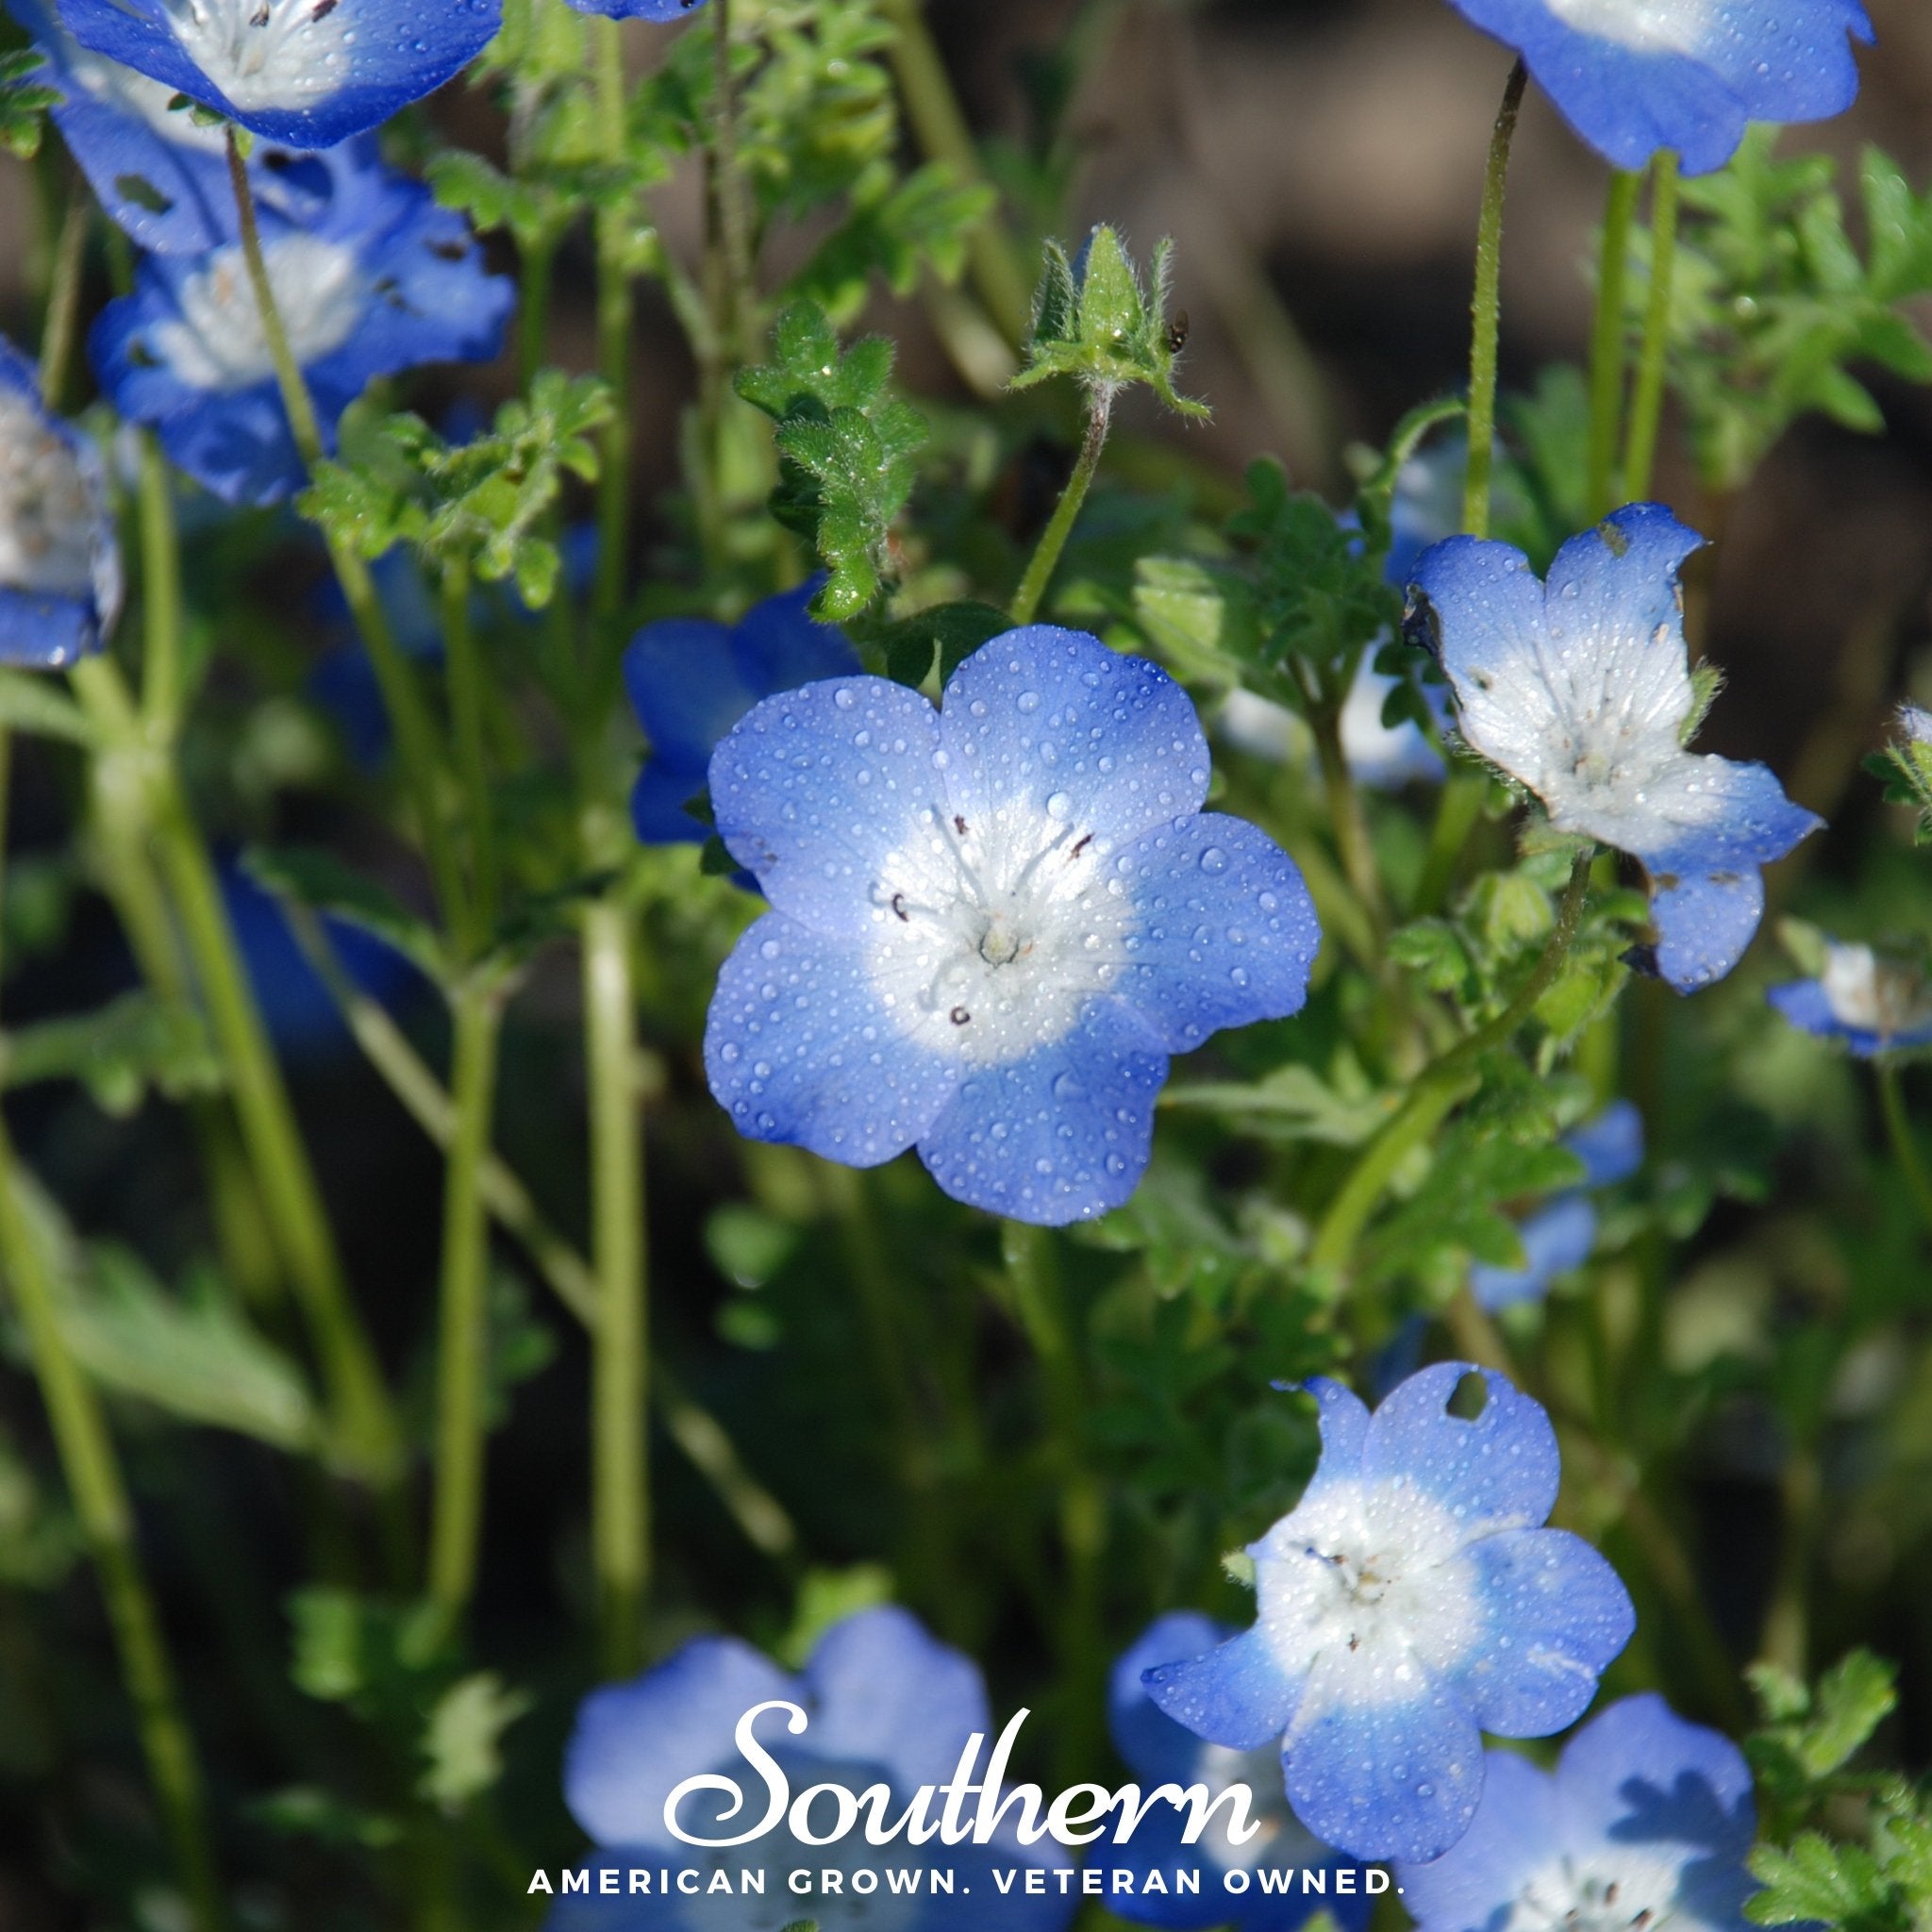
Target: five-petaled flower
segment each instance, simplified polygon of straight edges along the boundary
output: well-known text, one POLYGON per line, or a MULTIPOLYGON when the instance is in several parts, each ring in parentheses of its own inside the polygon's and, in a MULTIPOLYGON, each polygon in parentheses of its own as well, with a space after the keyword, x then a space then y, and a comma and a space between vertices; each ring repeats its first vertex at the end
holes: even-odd
POLYGON ((1191 1815, 1175 1804, 1153 1803, 1124 1844, 1110 1833, 1092 1845, 1088 1862, 1102 1871, 1109 1909, 1118 1917, 1185 1931, 1226 1925, 1238 1932, 1292 1932, 1321 1910, 1328 1910, 1343 1932, 1363 1932, 1373 1908, 1361 1867, 1307 1833, 1287 1805, 1278 1754, 1270 1747, 1241 1754, 1204 1740, 1162 1712, 1150 1699, 1142 1680, 1145 1671, 1176 1657, 1201 1653, 1233 1634, 1205 1615, 1182 1610, 1158 1617, 1114 1664, 1109 1686, 1109 1724, 1118 1751, 1145 1791, 1204 1786, 1212 1802, 1234 1786, 1246 1786, 1253 1836, 1235 1843, 1226 1808, 1218 1809, 1194 1843, 1185 1841, 1191 1815), (1115 1891, 1114 1873, 1130 1874, 1131 1891, 1115 1891), (1303 1873, 1322 1874, 1320 1893, 1304 1882, 1303 1873), (1245 1874, 1246 1888, 1229 1888, 1229 1873, 1245 1874), (1259 1874, 1286 1874, 1278 1890, 1259 1874), (1347 1894, 1334 1881, 1343 1872, 1352 1874, 1347 1894), (1184 1890, 1181 1874, 1193 1874, 1199 1891, 1184 1890))
POLYGON ((1785 124, 1826 119, 1849 108, 1857 93, 1859 73, 1847 39, 1870 42, 1874 33, 1861 0, 1451 0, 1467 20, 1519 51, 1529 71, 1580 136, 1618 168, 1640 170, 1660 150, 1675 151, 1692 175, 1715 170, 1731 159, 1750 121, 1785 124))
POLYGON ((1722 1734, 1682 1721, 1653 1692, 1609 1706, 1566 1743, 1554 1775, 1509 1753, 1489 1753, 1484 1800, 1468 1833, 1447 1855, 1431 1863, 1397 1867, 1405 1902, 1423 1932, 1547 1932, 1551 1926, 1574 1927, 1576 1932, 1661 1932, 1667 1927, 1745 1932, 1745 1903, 1757 1888, 1743 1865, 1756 1830, 1751 1777, 1741 1752, 1722 1734))
POLYGON ((1373 1413, 1352 1393, 1324 1378, 1308 1385, 1321 1404, 1322 1458, 1299 1505, 1251 1548, 1258 1600, 1256 1625, 1206 1655, 1151 1670, 1144 1679, 1158 1707, 1209 1740, 1246 1752, 1279 1738, 1288 1795, 1300 1821, 1319 1838, 1361 1858, 1434 1858, 1462 1837, 1483 1792, 1482 1728, 1512 1738, 1550 1735, 1576 1720, 1635 1626, 1624 1586, 1599 1553, 1570 1533, 1543 1527, 1557 1494, 1558 1451, 1546 1413, 1499 1375, 1484 1371, 1485 1405, 1472 1421, 1451 1411, 1468 1365, 1451 1361, 1409 1376, 1373 1413))
POLYGON ((1292 1013, 1302 1006, 1320 931, 1294 863, 1251 824, 1203 811, 1209 757, 1192 704, 1164 671, 1078 632, 1034 625, 998 636, 959 666, 939 714, 920 693, 873 676, 832 679, 762 701, 741 721, 712 757, 709 787, 718 831, 775 908, 750 928, 724 968, 710 1012, 705 1053, 712 1091, 746 1136, 794 1143, 856 1167, 879 1163, 915 1144, 941 1187, 960 1200, 1027 1222, 1060 1224, 1120 1206, 1133 1191, 1149 1157, 1154 1103, 1170 1060, 1219 1028, 1292 1013))
POLYGON ((1774 987, 1766 994, 1771 1005, 1794 1025, 1812 1034, 1840 1041, 1857 1058, 1872 1058, 1885 1053, 1932 1044, 1932 991, 1922 970, 1907 962, 1885 958, 1868 945, 1825 941, 1823 968, 1817 976, 1774 987))
POLYGON ((1702 988, 1729 973, 1756 932, 1763 908, 1762 865, 1783 857, 1823 821, 1789 801, 1768 767, 1690 753, 1684 741, 1698 721, 1700 697, 1689 671, 1677 572, 1703 540, 1658 504, 1631 505, 1561 547, 1543 586, 1521 553, 1506 544, 1459 536, 1430 548, 1416 564, 1410 590, 1411 636, 1437 654, 1455 692, 1458 726, 1466 744, 1541 798, 1556 829, 1599 840, 1641 860, 1652 880, 1656 947, 1639 958, 1681 992, 1702 988))

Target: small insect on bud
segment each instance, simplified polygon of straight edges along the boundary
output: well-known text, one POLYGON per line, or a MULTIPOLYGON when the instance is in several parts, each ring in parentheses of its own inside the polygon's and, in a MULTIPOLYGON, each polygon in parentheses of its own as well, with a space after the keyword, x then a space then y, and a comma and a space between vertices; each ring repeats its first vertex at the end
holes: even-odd
POLYGON ((1178 356, 1184 349, 1189 340, 1191 331, 1190 316, 1185 308, 1177 311, 1169 326, 1167 334, 1167 345, 1170 355, 1178 356))

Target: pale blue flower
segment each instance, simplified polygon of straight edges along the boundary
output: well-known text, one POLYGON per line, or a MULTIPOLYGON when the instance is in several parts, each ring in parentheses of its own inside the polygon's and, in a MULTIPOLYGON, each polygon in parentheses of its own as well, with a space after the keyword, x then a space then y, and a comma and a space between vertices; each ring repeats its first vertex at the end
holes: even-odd
POLYGON ((1855 1056, 1868 1059, 1888 1052, 1932 1044, 1932 992, 1920 970, 1881 958, 1868 945, 1826 941, 1824 966, 1818 976, 1771 988, 1766 995, 1771 1005, 1794 1025, 1811 1034, 1841 1041, 1855 1056))
POLYGON ((665 24, 687 18, 704 6, 706 0, 568 0, 568 4, 579 12, 621 19, 641 19, 651 23, 665 24))

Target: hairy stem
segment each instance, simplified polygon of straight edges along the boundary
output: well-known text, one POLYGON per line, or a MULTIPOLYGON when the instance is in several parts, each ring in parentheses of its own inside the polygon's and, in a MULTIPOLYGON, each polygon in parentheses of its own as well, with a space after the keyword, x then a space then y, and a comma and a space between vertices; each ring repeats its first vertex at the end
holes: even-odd
POLYGON ((1634 387, 1624 464, 1624 494, 1631 501, 1647 500, 1651 490, 1668 366, 1671 310, 1674 289, 1678 226, 1679 159, 1674 153, 1662 152, 1654 163, 1650 279, 1644 332, 1634 387))
POLYGON ((1113 398, 1111 391, 1097 387, 1091 393, 1086 432, 1079 457, 1066 489, 1026 568, 1010 608, 1015 625, 1030 624, 1040 608, 1096 474, 1108 433, 1113 398))
POLYGON ((1475 257, 1468 426, 1469 443, 1462 527, 1469 534, 1484 538, 1489 532, 1499 358, 1501 251, 1504 208, 1509 155, 1528 75, 1520 59, 1511 69, 1493 128, 1487 161, 1475 257))
POLYGON ((1590 358, 1590 428, 1586 475, 1586 501, 1590 517, 1600 520, 1613 508, 1618 434, 1624 403, 1625 349, 1624 305, 1631 227, 1642 179, 1641 174, 1616 169, 1610 176, 1603 225, 1597 294, 1590 358))

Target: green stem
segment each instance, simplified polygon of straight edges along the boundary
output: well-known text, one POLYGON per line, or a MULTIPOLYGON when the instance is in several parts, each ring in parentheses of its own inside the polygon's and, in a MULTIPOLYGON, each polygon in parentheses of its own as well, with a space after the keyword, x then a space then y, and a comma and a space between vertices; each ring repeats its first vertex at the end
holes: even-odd
POLYGON ((442 576, 442 616, 458 768, 464 792, 472 861, 467 907, 470 925, 469 949, 473 954, 486 944, 496 921, 500 876, 495 824, 495 801, 490 784, 486 722, 487 682, 471 617, 471 578, 468 564, 458 557, 444 562, 442 576))
POLYGON ((455 1128, 445 1170, 434 1495, 428 1590, 446 1628, 458 1624, 474 1590, 481 1526, 489 1351, 489 1219, 481 1174, 491 1144, 501 1012, 495 991, 468 982, 452 994, 455 1032, 452 1097, 455 1128))
POLYGON ((178 721, 182 696, 182 591, 177 527, 171 478, 156 440, 145 431, 140 433, 138 504, 143 628, 142 703, 151 728, 172 741, 178 721))
POLYGON ((1890 1144, 1924 1227, 1932 1233, 1932 1183, 1915 1140, 1904 1098, 1898 1064, 1889 1056, 1881 1056, 1873 1063, 1890 1144))
POLYGON ((543 363, 547 347, 557 242, 554 237, 547 236, 523 252, 517 337, 518 389, 526 397, 543 363))
POLYGON ((85 249, 94 204, 77 181, 72 186, 56 249, 42 337, 40 375, 42 399, 48 409, 58 412, 64 393, 78 324, 85 249))
POLYGON ((1471 837, 1480 820, 1489 792, 1490 774, 1485 767, 1459 758, 1452 763, 1443 785, 1424 863, 1410 908, 1411 917, 1424 917, 1436 911, 1447 898, 1471 837))
POLYGON ((721 330, 727 355, 735 358, 743 353, 743 323, 753 291, 755 271, 750 213, 739 158, 737 84, 733 69, 731 0, 712 0, 715 111, 713 148, 716 160, 716 189, 726 297, 721 330))
POLYGON ((1590 359, 1590 427, 1586 474, 1587 508, 1592 520, 1605 516, 1614 506, 1616 453, 1624 390, 1625 291, 1631 228, 1642 178, 1640 173, 1615 170, 1609 181, 1603 225, 1597 295, 1590 359))
MULTIPOLYGON (((621 208, 601 209, 596 222, 596 317, 599 372, 611 391, 612 412, 601 434, 597 500, 598 547, 593 594, 593 662, 615 661, 616 632, 623 605, 629 532, 632 391, 630 358, 635 303, 626 254, 626 225, 621 208)), ((589 22, 599 158, 608 167, 622 167, 626 150, 626 94, 621 25, 617 20, 599 16, 589 22)))
POLYGON ((324 438, 311 395, 292 348, 276 301, 261 241, 256 208, 238 129, 231 123, 226 129, 225 148, 230 183, 237 206, 238 228, 247 275, 293 440, 305 468, 312 471, 325 455, 324 438))
POLYGON ((1654 164, 1650 278, 1644 333, 1633 394, 1624 464, 1624 493, 1629 501, 1644 501, 1650 494, 1666 382, 1678 227, 1679 158, 1674 152, 1660 152, 1654 164))
POLYGON ((1809 1599, 1824 1500, 1824 1482, 1816 1455, 1807 1443, 1794 1444, 1779 1478, 1784 1529, 1776 1582, 1760 1635, 1759 1653, 1764 1659, 1804 1679, 1809 1676, 1810 1628, 1809 1599))
MULTIPOLYGON (((1354 783, 1340 734, 1340 703, 1331 691, 1315 694, 1307 710, 1316 747, 1334 838, 1350 888, 1370 922, 1377 945, 1387 926, 1387 906, 1379 865, 1362 808, 1359 791, 1354 783)), ((1345 689, 1345 679, 1335 680, 1345 689)))
POLYGON ((1469 440, 1463 521, 1465 533, 1485 538, 1489 531, 1499 358, 1501 242, 1508 159, 1527 79, 1525 65, 1519 59, 1511 69, 1492 132, 1487 161, 1475 256, 1468 427, 1469 440))
POLYGON ((1113 395, 1110 390, 1097 387, 1091 393, 1086 434, 1076 464, 1061 499, 1028 564, 1010 608, 1015 625, 1029 625, 1040 608, 1097 471, 1109 428, 1113 395))

